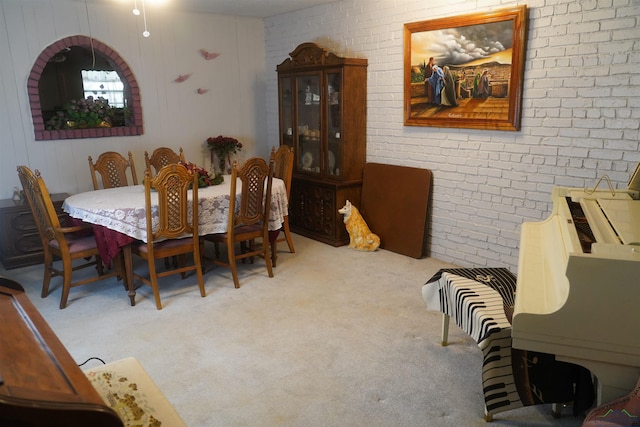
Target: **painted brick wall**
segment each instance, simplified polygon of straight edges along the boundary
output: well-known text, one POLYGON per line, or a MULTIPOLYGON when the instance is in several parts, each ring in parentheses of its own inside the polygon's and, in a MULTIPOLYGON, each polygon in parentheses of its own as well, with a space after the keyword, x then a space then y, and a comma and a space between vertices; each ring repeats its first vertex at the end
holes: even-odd
POLYGON ((267 111, 269 143, 278 144, 277 87, 275 68, 299 43, 312 41, 341 55, 369 58, 368 92, 367 161, 431 169, 434 175, 433 206, 431 213, 429 256, 467 267, 476 266, 506 267, 517 271, 520 224, 525 221, 539 221, 549 216, 551 209, 551 191, 554 186, 592 187, 602 175, 607 174, 618 188, 625 188, 630 174, 640 159, 639 143, 640 105, 640 0, 535 0, 524 2, 481 0, 472 1, 432 0, 343 0, 327 5, 270 18, 265 21, 266 47, 266 71, 273 70, 273 75, 267 77, 267 111), (522 125, 520 132, 486 131, 403 126, 403 27, 406 23, 503 8, 526 3, 529 12, 522 125))

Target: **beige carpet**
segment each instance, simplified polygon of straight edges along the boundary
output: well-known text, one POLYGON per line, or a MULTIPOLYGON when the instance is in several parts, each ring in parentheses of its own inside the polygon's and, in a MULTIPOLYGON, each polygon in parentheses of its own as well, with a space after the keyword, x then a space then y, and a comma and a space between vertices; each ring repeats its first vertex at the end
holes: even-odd
MULTIPOLYGON (((296 254, 289 254, 282 244, 274 278, 268 278, 263 262, 240 266, 241 289, 235 289, 228 269, 209 266, 205 276, 206 298, 200 297, 194 276, 183 280, 168 277, 161 288, 164 310, 156 310, 151 290, 140 286, 133 308, 121 284, 115 280, 72 289, 66 310, 58 310, 61 289, 59 279, 54 280, 50 296, 40 299, 42 266, 0 272, 22 283, 33 301, 78 363, 95 356, 109 362, 132 356, 137 359, 189 426, 485 426, 481 387, 481 352, 473 340, 452 324, 447 347, 440 347, 440 313, 426 311, 421 294, 422 284, 440 268, 450 265, 428 258, 419 260, 382 250, 372 253, 332 247, 294 234, 296 254)), ((582 422, 569 414, 554 420, 548 405, 498 413, 493 426, 579 426, 582 422)))

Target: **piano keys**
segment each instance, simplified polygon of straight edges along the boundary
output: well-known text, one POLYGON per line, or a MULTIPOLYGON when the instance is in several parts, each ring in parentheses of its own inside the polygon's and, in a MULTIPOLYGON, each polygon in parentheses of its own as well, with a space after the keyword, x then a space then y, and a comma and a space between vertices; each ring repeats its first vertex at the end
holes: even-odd
POLYGON ((512 326, 512 344, 514 348, 557 355, 556 360, 577 364, 589 369, 597 379, 597 403, 601 404, 628 393, 636 383, 640 374, 640 312, 638 305, 640 294, 640 202, 638 198, 638 182, 630 183, 628 190, 592 191, 556 187, 552 193, 553 211, 545 221, 522 224, 515 304, 512 326))

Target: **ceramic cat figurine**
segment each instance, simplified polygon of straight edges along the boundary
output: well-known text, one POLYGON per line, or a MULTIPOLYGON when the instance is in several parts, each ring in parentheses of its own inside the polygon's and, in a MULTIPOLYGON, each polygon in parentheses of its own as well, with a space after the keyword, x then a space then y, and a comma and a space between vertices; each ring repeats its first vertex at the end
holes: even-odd
POLYGON ((365 221, 356 207, 351 204, 349 200, 347 200, 345 206, 337 211, 344 216, 343 220, 350 238, 349 247, 357 250, 368 251, 374 251, 380 246, 380 240, 379 236, 371 232, 365 221))

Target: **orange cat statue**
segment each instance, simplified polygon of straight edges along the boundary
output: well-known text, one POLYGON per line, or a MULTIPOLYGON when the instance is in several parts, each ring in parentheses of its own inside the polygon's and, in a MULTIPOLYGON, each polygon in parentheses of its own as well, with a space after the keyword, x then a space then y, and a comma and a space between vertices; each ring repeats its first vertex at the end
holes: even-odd
POLYGON ((357 250, 368 251, 374 251, 380 246, 380 240, 379 236, 371 232, 365 221, 356 207, 351 204, 349 200, 347 200, 345 206, 337 211, 344 216, 343 220, 350 238, 349 248, 353 248, 357 250))

